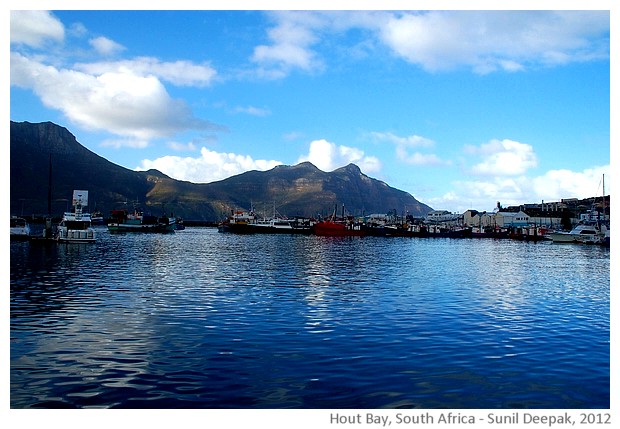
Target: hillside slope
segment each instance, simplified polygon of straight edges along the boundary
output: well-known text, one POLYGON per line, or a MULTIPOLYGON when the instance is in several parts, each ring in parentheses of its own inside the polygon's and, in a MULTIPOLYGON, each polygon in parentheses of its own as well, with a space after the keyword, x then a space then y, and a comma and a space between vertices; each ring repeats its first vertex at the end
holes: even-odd
POLYGON ((41 123, 11 122, 10 149, 10 214, 48 214, 48 201, 51 201, 51 214, 58 215, 68 208, 73 189, 89 190, 89 211, 99 210, 106 214, 113 209, 137 204, 154 214, 171 213, 189 220, 219 221, 234 209, 251 209, 271 215, 275 207, 279 213, 289 216, 313 216, 329 214, 338 206, 344 204, 348 212, 356 215, 394 211, 422 217, 432 209, 405 192, 391 187, 384 182, 368 177, 354 164, 329 172, 324 172, 307 162, 292 166, 278 166, 268 171, 250 171, 219 181, 206 184, 197 184, 173 179, 156 170, 141 172, 131 170, 112 163, 81 145, 67 129, 50 122, 41 123), (51 182, 51 200, 47 198, 51 182))

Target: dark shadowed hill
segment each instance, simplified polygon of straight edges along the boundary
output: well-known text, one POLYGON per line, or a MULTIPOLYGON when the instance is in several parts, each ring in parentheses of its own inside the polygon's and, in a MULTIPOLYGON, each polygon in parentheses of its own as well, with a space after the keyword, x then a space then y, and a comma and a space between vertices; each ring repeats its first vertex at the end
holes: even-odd
POLYGON ((191 220, 219 221, 233 210, 254 208, 258 213, 272 214, 275 208, 280 214, 291 216, 312 216, 331 214, 337 205, 339 212, 343 203, 348 213, 356 215, 394 211, 419 216, 425 215, 431 208, 419 202, 411 195, 363 174, 357 166, 352 164, 331 172, 324 172, 307 162, 292 166, 279 166, 267 171, 251 171, 220 181, 207 184, 197 184, 173 179, 156 170, 141 172, 130 170, 110 162, 82 146, 68 130, 50 122, 36 124, 11 122, 10 145, 10 211, 14 215, 48 214, 48 205, 51 205, 51 214, 59 216, 68 206, 74 189, 89 190, 89 211, 101 210, 106 216, 110 210, 128 205, 131 209, 135 203, 154 214, 169 213, 191 220), (51 182, 51 199, 48 198, 51 182))

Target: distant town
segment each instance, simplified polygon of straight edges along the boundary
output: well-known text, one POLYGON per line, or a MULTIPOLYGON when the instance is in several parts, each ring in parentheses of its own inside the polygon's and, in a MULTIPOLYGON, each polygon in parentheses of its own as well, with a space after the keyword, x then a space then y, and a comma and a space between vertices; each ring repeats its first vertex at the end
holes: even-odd
POLYGON ((501 228, 508 227, 521 227, 529 225, 543 226, 549 228, 569 230, 578 223, 595 218, 603 222, 610 222, 610 195, 603 197, 593 197, 585 199, 569 198, 554 202, 543 202, 536 204, 526 204, 504 207, 498 202, 496 208, 491 212, 470 209, 462 213, 453 213, 446 210, 433 210, 422 220, 426 223, 436 223, 448 226, 462 225, 472 227, 487 227, 496 226, 501 228))

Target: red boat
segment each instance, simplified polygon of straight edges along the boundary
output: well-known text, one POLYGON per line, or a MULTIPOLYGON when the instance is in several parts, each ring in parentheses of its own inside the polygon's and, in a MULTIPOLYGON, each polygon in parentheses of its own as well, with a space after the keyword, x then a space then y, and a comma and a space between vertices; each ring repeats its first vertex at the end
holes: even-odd
POLYGON ((346 224, 342 222, 326 221, 317 222, 313 227, 315 235, 322 236, 342 237, 345 236, 364 236, 365 232, 360 225, 350 224, 346 224))

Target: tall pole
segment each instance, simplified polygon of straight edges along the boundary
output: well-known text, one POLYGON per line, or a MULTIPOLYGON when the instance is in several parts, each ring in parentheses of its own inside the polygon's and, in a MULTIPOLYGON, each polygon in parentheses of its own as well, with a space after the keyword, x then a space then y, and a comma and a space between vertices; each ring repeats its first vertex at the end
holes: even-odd
POLYGON ((48 188, 48 216, 51 216, 51 211, 52 211, 51 207, 52 193, 52 157, 50 152, 49 159, 49 167, 48 188))
POLYGON ((606 211, 605 188, 605 184, 604 173, 602 177, 603 195, 603 220, 606 220, 606 211))

